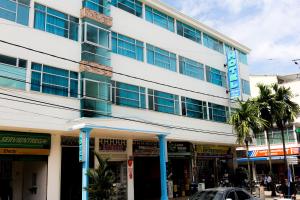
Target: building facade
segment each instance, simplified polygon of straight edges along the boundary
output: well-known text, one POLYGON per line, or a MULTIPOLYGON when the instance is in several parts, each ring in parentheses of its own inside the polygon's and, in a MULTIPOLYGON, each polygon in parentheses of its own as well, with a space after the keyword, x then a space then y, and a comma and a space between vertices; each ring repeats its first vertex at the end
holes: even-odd
MULTIPOLYGON (((283 86, 291 89, 293 96, 292 100, 298 104, 300 104, 299 88, 300 86, 300 74, 292 74, 288 75, 250 75, 250 82, 251 96, 255 97, 259 95, 259 90, 256 84, 262 84, 271 85, 277 83, 279 86, 283 86)), ((260 133, 255 140, 254 145, 250 147, 250 150, 249 154, 251 158, 254 176, 258 179, 262 178, 265 174, 269 173, 268 149, 267 144, 266 133, 260 133)), ((280 177, 285 176, 286 168, 283 161, 283 153, 282 138, 280 130, 274 128, 269 135, 270 139, 272 162, 272 166, 273 174, 275 174, 276 181, 280 181, 280 177)), ((286 153, 289 159, 293 159, 298 161, 299 152, 300 134, 300 115, 295 120, 295 122, 288 127, 285 133, 286 153)), ((293 173, 294 177, 300 177, 300 169, 298 164, 294 164, 296 165, 292 165, 293 173)), ((239 164, 245 164, 247 159, 245 159, 245 153, 239 152, 238 150, 238 155, 244 158, 238 158, 239 164)))
POLYGON ((224 35, 156 0, 139 1, 135 0, 75 0, 71 1, 63 0, 44 1, 40 0, 2 0, 0 4, 0 171, 0 195, 2 199, 72 200, 81 199, 82 188, 82 167, 79 161, 82 142, 79 138, 80 128, 85 127, 92 128, 89 143, 90 147, 84 154, 90 153, 89 167, 98 166, 93 155, 94 151, 100 152, 102 156, 110 158, 109 162, 116 176, 117 199, 132 199, 156 198, 161 196, 160 182, 162 171, 161 161, 167 161, 168 197, 188 196, 190 182, 203 182, 207 185, 214 185, 234 168, 234 152, 235 138, 231 127, 227 122, 231 108, 234 104, 230 99, 231 89, 238 88, 240 98, 245 99, 250 96, 247 57, 250 49, 224 35), (226 54, 234 50, 234 60, 239 61, 234 74, 228 68, 226 54), (166 146, 163 160, 161 148, 165 142, 166 146), (165 139, 159 144, 158 136, 165 139))

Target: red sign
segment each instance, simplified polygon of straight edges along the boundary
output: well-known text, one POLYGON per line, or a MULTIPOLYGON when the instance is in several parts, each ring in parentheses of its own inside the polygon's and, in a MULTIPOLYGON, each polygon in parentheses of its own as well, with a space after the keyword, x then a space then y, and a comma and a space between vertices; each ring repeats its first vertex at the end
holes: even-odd
POLYGON ((129 179, 133 179, 133 160, 128 160, 128 173, 129 179))
MULTIPOLYGON (((264 150, 255 150, 249 151, 249 156, 252 157, 264 157, 268 156, 268 150, 266 149, 264 150)), ((293 148, 287 148, 286 151, 286 155, 292 155, 299 154, 299 148, 297 147, 293 148)), ((271 156, 282 156, 284 153, 282 148, 278 149, 271 149, 271 156)))

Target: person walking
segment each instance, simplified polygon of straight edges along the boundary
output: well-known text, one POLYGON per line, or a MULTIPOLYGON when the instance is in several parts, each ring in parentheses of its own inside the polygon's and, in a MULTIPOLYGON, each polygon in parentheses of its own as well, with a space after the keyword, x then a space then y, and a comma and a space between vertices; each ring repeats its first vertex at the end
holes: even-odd
POLYGON ((268 175, 267 178, 266 182, 267 180, 267 190, 270 191, 271 191, 272 181, 272 179, 270 175, 268 175))
POLYGON ((288 179, 285 179, 281 181, 280 192, 280 196, 284 198, 290 198, 294 200, 296 200, 296 196, 297 192, 295 185, 293 182, 288 183, 288 179))

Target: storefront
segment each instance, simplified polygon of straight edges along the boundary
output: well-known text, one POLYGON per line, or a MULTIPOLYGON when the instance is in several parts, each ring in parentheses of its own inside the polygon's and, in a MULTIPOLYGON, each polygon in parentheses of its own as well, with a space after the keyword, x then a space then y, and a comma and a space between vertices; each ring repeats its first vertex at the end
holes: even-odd
POLYGON ((159 146, 158 142, 154 141, 144 141, 138 140, 140 141, 133 141, 133 145, 134 167, 134 193, 135 199, 152 199, 159 198, 161 194, 160 187, 160 174, 159 151, 159 146))
POLYGON ((192 144, 187 142, 168 142, 168 177, 169 185, 174 186, 169 188, 169 190, 173 189, 173 191, 169 191, 169 194, 170 197, 181 197, 188 196, 189 194, 189 188, 191 181, 191 168, 192 148, 192 144))
MULTIPOLYGON (((79 138, 70 136, 62 136, 61 139, 62 152, 61 163, 61 199, 66 200, 81 200, 82 177, 82 166, 79 160, 79 138)), ((90 161, 89 166, 94 166, 94 150, 95 142, 94 138, 91 138, 90 143, 90 161)))
POLYGON ((218 186, 219 182, 222 180, 230 180, 233 174, 233 155, 232 148, 228 146, 204 145, 195 145, 195 158, 196 160, 193 171, 194 171, 194 175, 197 179, 199 183, 205 183, 205 188, 209 188, 218 186))
POLYGON ((127 199, 127 145, 127 140, 115 139, 101 139, 97 138, 95 142, 99 142, 99 148, 98 150, 101 155, 105 158, 109 158, 109 166, 113 172, 115 176, 115 194, 114 199, 119 200, 123 200, 127 199))
MULTIPOLYGON (((250 162, 252 166, 252 171, 253 177, 257 180, 261 181, 265 175, 269 173, 269 163, 268 150, 266 149, 259 149, 255 150, 250 150, 248 153, 250 162)), ((273 148, 275 149, 271 149, 272 169, 274 175, 273 180, 274 178, 274 181, 279 183, 282 178, 286 176, 286 168, 284 163, 283 150, 282 148, 273 148)), ((288 147, 286 150, 286 154, 288 159, 294 159, 298 160, 299 152, 299 147, 288 147)), ((246 156, 246 151, 244 150, 238 150, 237 153, 238 159, 237 159, 239 166, 244 166, 246 167, 248 160, 246 156)), ((299 165, 299 164, 295 165, 291 165, 292 167, 294 176, 296 177, 300 176, 299 165)))
POLYGON ((10 199, 17 200, 27 199, 36 200, 46 200, 47 182, 47 172, 48 156, 50 152, 51 140, 51 134, 46 134, 30 133, 20 132, 0 131, 0 199, 6 200, 10 199))

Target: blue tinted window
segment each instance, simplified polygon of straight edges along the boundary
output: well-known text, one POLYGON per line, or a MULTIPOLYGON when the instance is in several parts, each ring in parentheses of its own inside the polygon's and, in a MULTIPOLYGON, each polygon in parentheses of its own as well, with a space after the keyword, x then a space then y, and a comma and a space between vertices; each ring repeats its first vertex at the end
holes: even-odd
POLYGON ((206 80, 211 83, 224 87, 226 87, 227 83, 226 85, 226 73, 214 68, 207 66, 206 67, 206 80))
POLYGON ((118 105, 133 107, 138 108, 146 108, 145 99, 145 88, 144 88, 137 86, 119 82, 114 82, 114 96, 113 101, 118 105))
POLYGON ((78 73, 76 72, 71 72, 71 71, 53 67, 36 63, 32 63, 31 70, 32 70, 31 81, 31 90, 37 91, 45 93, 63 96, 76 97, 78 97, 78 73))
POLYGON ((112 0, 112 5, 121 9, 135 15, 139 17, 142 17, 142 3, 140 1, 136 0, 112 0))
POLYGON ((200 63, 187 58, 186 58, 179 56, 179 67, 180 73, 181 73, 188 76, 202 80, 204 80, 204 68, 203 64, 200 63))
POLYGON ((183 97, 182 98, 182 115, 185 116, 202 119, 207 119, 207 107, 206 102, 201 101, 189 98, 183 97))
POLYGON ((25 90, 26 76, 26 70, 27 62, 26 60, 18 59, 13 57, 2 55, 0 55, 0 86, 12 88, 25 90))
POLYGON ((16 1, 10 0, 1 0, 0 3, 0 18, 3 18, 12 21, 16 22, 23 25, 28 25, 29 14, 29 10, 30 0, 14 0, 16 1))
POLYGON ((203 42, 204 46, 208 47, 209 48, 219 52, 223 54, 224 52, 223 47, 223 43, 220 41, 204 33, 203 34, 203 42))
POLYGON ((97 12, 102 13, 108 16, 110 16, 110 1, 108 0, 84 0, 83 3, 83 7, 88 8, 97 12))
POLYGON ((172 53, 154 46, 149 44, 147 44, 147 63, 155 65, 172 71, 176 71, 176 54, 172 53))
POLYGON ((78 27, 79 19, 68 15, 59 11, 43 6, 39 4, 35 3, 34 28, 41 30, 61 36, 73 40, 78 41, 78 27))
POLYGON ((149 108, 151 110, 167 113, 174 114, 179 114, 179 102, 178 97, 179 96, 168 93, 158 91, 154 90, 148 89, 149 108))
POLYGON ((144 60, 143 47, 144 49, 144 43, 140 41, 136 40, 120 34, 113 32, 112 35, 112 51, 115 53, 129 57, 137 60, 142 61, 144 60))
POLYGON ((239 60, 240 62, 247 65, 248 63, 247 58, 247 54, 238 50, 238 54, 239 60))
POLYGON ((244 94, 250 95, 251 94, 250 91, 250 85, 249 81, 242 79, 242 90, 244 94))
POLYGON ((160 12, 159 11, 148 6, 146 6, 146 20, 150 22, 160 26, 164 28, 173 32, 174 32, 174 18, 167 16, 167 15, 160 12))
POLYGON ((194 41, 198 43, 201 43, 201 32, 198 30, 190 26, 179 21, 177 21, 177 34, 187 38, 194 41))
POLYGON ((227 44, 223 45, 225 46, 225 54, 229 51, 231 51, 235 49, 231 46, 227 44))
POLYGON ((208 103, 209 111, 209 119, 213 121, 222 122, 227 122, 228 114, 228 108, 224 106, 216 104, 210 103, 208 103))

